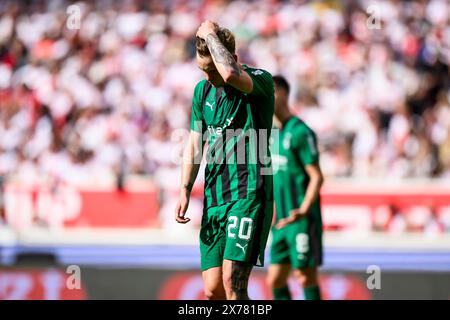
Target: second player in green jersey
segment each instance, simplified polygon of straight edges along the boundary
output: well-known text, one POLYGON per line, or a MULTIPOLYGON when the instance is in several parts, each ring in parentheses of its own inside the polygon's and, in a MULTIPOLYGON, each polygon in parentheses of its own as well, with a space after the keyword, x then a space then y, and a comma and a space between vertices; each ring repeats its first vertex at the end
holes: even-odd
POLYGON ((322 264, 322 224, 319 191, 323 180, 319 164, 319 155, 316 135, 304 122, 290 113, 287 103, 289 91, 289 85, 283 77, 275 75, 274 80, 276 89, 275 122, 278 126, 278 137, 274 137, 271 147, 273 160, 274 182, 274 194, 276 209, 276 225, 272 228, 271 261, 268 276, 268 281, 273 290, 275 299, 290 299, 290 293, 287 284, 288 277, 292 268, 299 284, 303 287, 306 299, 320 299, 320 292, 317 279, 317 267, 322 264))

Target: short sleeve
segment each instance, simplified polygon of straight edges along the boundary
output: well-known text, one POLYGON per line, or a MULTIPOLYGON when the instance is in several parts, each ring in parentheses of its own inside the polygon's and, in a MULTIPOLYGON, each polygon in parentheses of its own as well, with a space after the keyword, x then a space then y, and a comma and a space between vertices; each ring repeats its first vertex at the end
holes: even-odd
POLYGON ((191 130, 198 132, 202 134, 204 133, 206 129, 205 122, 203 117, 202 108, 202 101, 203 83, 205 82, 200 82, 195 86, 192 102, 191 120, 190 127, 191 130))
POLYGON ((303 132, 299 134, 298 139, 298 153, 303 165, 308 165, 315 164, 319 162, 319 156, 317 144, 317 139, 314 133, 310 131, 306 131, 308 132, 303 132))
POLYGON ((253 69, 249 68, 245 70, 249 75, 252 79, 253 83, 253 90, 249 95, 260 97, 270 97, 274 95, 274 85, 272 75, 268 72, 264 70, 260 69, 253 69))

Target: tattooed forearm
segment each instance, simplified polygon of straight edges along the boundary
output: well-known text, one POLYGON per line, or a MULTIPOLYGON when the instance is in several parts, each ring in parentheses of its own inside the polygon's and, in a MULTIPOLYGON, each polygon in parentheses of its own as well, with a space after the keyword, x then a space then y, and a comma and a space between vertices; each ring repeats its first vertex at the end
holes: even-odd
POLYGON ((248 282, 251 270, 252 270, 252 265, 244 262, 233 261, 232 263, 231 288, 236 297, 237 300, 249 300, 247 289, 248 287, 248 282))
POLYGON ((214 60, 214 62, 223 65, 226 69, 230 70, 233 74, 238 76, 241 74, 241 70, 238 64, 231 53, 228 50, 221 42, 216 34, 209 34, 205 40, 211 54, 214 60))

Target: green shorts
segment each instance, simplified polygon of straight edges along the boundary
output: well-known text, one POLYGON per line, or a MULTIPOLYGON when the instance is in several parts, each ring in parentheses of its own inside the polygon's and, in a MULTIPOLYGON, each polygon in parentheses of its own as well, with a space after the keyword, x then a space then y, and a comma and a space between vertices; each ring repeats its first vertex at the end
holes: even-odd
POLYGON ((307 216, 307 217, 285 227, 280 229, 272 228, 272 241, 270 255, 270 264, 290 264, 295 269, 299 269, 309 267, 317 267, 322 265, 323 256, 322 247, 322 223, 314 216, 307 216))
POLYGON ((264 253, 272 221, 273 209, 273 201, 266 200, 261 198, 253 199, 241 199, 224 204, 207 208, 203 214, 200 235, 201 271, 204 271, 210 268, 222 266, 224 259, 236 261, 249 262, 256 266, 264 266, 264 253))

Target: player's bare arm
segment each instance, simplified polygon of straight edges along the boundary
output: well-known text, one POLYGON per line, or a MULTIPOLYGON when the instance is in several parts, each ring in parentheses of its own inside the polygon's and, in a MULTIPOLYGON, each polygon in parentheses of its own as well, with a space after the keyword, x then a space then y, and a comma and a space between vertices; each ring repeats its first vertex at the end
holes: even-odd
POLYGON ((241 66, 237 62, 236 56, 230 53, 226 47, 222 43, 216 33, 219 25, 207 20, 201 24, 197 32, 197 36, 205 40, 217 70, 227 84, 228 84, 243 92, 248 93, 252 92, 253 88, 253 84, 252 80, 248 74, 242 70, 241 66))
POLYGON ((305 170, 310 179, 303 202, 299 208, 292 210, 289 217, 282 219, 277 223, 276 227, 281 228, 289 224, 298 220, 307 215, 311 207, 315 200, 319 197, 320 189, 323 183, 323 176, 319 164, 305 165, 305 170))
POLYGON ((190 221, 185 215, 189 205, 191 191, 199 170, 203 147, 201 134, 191 130, 186 148, 183 153, 182 176, 181 183, 181 187, 179 199, 175 212, 175 218, 178 223, 184 224, 190 221))

